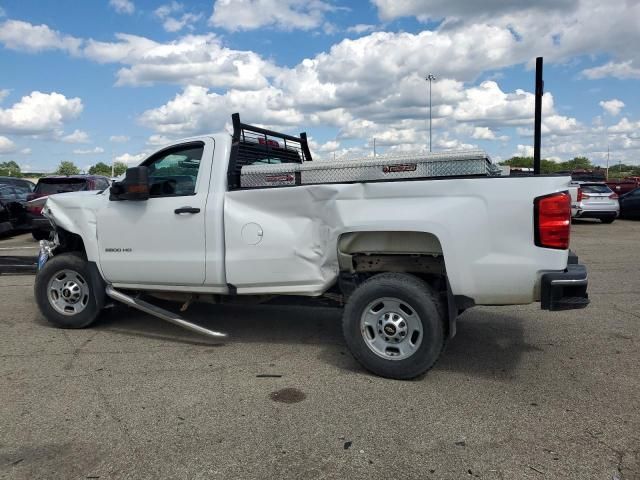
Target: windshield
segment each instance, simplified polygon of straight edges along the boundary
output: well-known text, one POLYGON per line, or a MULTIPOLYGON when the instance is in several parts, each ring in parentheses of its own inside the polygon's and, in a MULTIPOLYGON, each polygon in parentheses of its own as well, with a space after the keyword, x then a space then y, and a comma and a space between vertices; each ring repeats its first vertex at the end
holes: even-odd
POLYGON ((37 193, 48 195, 52 194, 85 190, 87 186, 86 180, 82 179, 41 179, 36 186, 35 191, 37 193))
POLYGON ((608 194, 612 193, 612 191, 608 186, 604 185, 598 185, 600 184, 596 185, 582 185, 581 188, 585 193, 602 194, 608 194))

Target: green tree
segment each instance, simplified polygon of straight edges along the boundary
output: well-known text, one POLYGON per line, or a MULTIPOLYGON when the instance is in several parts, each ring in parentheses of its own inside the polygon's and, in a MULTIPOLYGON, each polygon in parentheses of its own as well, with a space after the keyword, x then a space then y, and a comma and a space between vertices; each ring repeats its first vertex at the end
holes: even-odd
MULTIPOLYGON (((92 175, 101 175, 111 177, 112 173, 112 167, 102 162, 100 162, 89 168, 88 173, 92 175)), ((126 163, 120 162, 115 162, 113 165, 113 173, 116 177, 121 175, 125 173, 128 167, 126 163)))
POLYGON ((128 167, 126 163, 122 162, 115 162, 114 165, 114 174, 116 177, 121 175, 125 173, 128 167))
POLYGON ((62 161, 58 167, 55 173, 59 175, 76 175, 80 173, 79 169, 73 162, 69 161, 62 161))
POLYGON ((562 170, 574 170, 579 169, 590 170, 594 168, 589 159, 585 157, 576 157, 573 159, 565 162, 561 162, 562 170))
POLYGON ((89 174, 93 175, 97 175, 110 176, 111 174, 111 167, 103 162, 100 162, 95 165, 91 166, 88 171, 89 174))
MULTIPOLYGON (((513 168, 533 168, 533 157, 513 157, 507 160, 500 163, 502 165, 507 165, 513 168)), ((559 164, 551 160, 545 159, 541 159, 541 173, 553 173, 557 171, 562 170, 559 164)))
POLYGON ((21 175, 20 166, 14 161, 8 161, 0 163, 0 176, 7 176, 20 177, 21 175))

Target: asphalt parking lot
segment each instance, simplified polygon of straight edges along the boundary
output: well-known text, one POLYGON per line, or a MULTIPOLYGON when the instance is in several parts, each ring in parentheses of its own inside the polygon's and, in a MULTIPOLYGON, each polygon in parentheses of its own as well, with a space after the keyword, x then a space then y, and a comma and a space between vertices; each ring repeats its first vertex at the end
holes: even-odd
MULTIPOLYGON (((611 225, 584 221, 573 225, 572 247, 589 267, 591 306, 586 310, 552 313, 540 311, 538 305, 471 309, 460 318, 457 337, 451 342, 436 367, 425 378, 409 382, 390 381, 367 374, 354 362, 341 339, 339 310, 290 306, 194 307, 185 316, 229 333, 231 340, 218 345, 155 318, 120 307, 105 314, 96 327, 85 330, 60 330, 50 327, 36 310, 32 295, 33 275, 0 274, 0 477, 21 479, 172 478, 207 479, 255 478, 586 479, 640 479, 640 222, 618 220, 611 225)), ((0 240, 0 256, 21 258, 27 266, 36 246, 28 235, 0 240)))

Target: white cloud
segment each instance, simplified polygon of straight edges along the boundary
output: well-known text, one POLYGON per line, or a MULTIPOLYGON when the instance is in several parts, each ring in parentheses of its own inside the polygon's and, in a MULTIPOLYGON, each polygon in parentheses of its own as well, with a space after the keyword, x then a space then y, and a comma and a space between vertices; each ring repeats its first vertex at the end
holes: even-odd
POLYGON ((438 20, 445 18, 490 18, 496 15, 503 15, 510 12, 528 10, 539 10, 543 11, 556 10, 568 11, 576 2, 572 0, 540 0, 534 3, 527 0, 514 0, 507 2, 496 0, 490 0, 482 2, 470 2, 466 0, 371 0, 377 6, 380 17, 384 20, 392 20, 400 17, 415 16, 421 21, 438 20))
POLYGON ((297 29, 308 30, 316 28, 322 25, 326 13, 332 11, 336 8, 329 3, 319 0, 215 0, 213 13, 209 21, 211 25, 231 31, 244 30, 251 30, 267 26, 283 30, 292 30, 297 29))
POLYGON ((184 5, 176 1, 171 1, 173 2, 158 7, 154 12, 155 16, 162 21, 165 31, 170 32, 176 32, 181 30, 185 27, 193 28, 193 24, 201 19, 203 15, 201 14, 187 13, 182 13, 184 9, 184 5))
POLYGON ((615 99, 605 101, 600 101, 599 104, 603 109, 607 113, 612 116, 617 116, 626 105, 621 100, 615 99))
POLYGON ((128 66, 118 71, 116 85, 150 85, 156 83, 194 84, 210 87, 228 87, 248 89, 257 89, 268 85, 267 77, 276 72, 276 68, 254 52, 233 50, 223 47, 219 39, 213 34, 201 35, 189 35, 168 43, 159 43, 143 37, 125 34, 116 34, 117 42, 101 42, 90 40, 84 50, 85 56, 101 63, 120 63, 128 66))
POLYGON ((471 137, 475 139, 490 140, 495 140, 496 136, 494 131, 487 127, 475 127, 471 136, 471 137))
POLYGON ((101 147, 96 147, 92 149, 77 149, 73 150, 73 153, 77 155, 82 155, 97 154, 104 153, 104 149, 101 147))
POLYGON ((627 117, 623 117, 617 124, 609 127, 608 130, 609 132, 619 134, 631 134, 635 133, 636 135, 640 133, 640 121, 635 122, 629 121, 627 117))
POLYGON ((61 140, 66 143, 89 143, 89 137, 87 133, 83 131, 76 129, 75 131, 67 135, 62 137, 61 140))
POLYGON ((101 147, 95 147, 92 149, 77 149, 73 150, 73 153, 77 155, 86 155, 99 154, 104 153, 104 149, 101 147))
POLYGON ((526 157, 533 157, 534 151, 534 149, 532 145, 526 145, 518 144, 517 147, 516 151, 511 155, 513 156, 526 157))
POLYGON ((30 95, 22 97, 20 101, 9 108, 0 110, 0 132, 23 134, 40 134, 53 133, 61 129, 65 122, 78 117, 84 108, 80 98, 68 98, 61 94, 54 92, 48 94, 37 91, 33 91, 30 95))
POLYGON ((586 69, 582 72, 588 79, 599 79, 609 77, 621 79, 640 79, 640 67, 634 66, 632 60, 622 62, 609 62, 604 65, 592 68, 586 69))
MULTIPOLYGON (((635 0, 604 2, 600 0, 542 0, 534 2, 527 0, 470 2, 466 0, 373 0, 383 21, 405 16, 415 16, 421 21, 445 19, 439 31, 466 31, 471 40, 474 28, 482 25, 495 27, 509 32, 514 41, 512 54, 522 61, 528 61, 543 51, 547 61, 563 61, 582 54, 606 54, 613 57, 609 63, 600 67, 588 69, 583 72, 587 78, 602 78, 610 75, 619 78, 640 78, 640 53, 636 47, 640 40, 638 21, 640 17, 640 2, 635 0)), ((502 52, 492 52, 496 58, 502 56, 502 52)))
POLYGON ((33 25, 27 22, 15 20, 8 20, 0 25, 0 41, 5 47, 13 50, 24 51, 34 53, 49 50, 62 50, 74 55, 78 55, 83 42, 82 40, 68 35, 64 35, 57 31, 51 29, 46 25, 33 25))
POLYGON ((254 91, 230 90, 223 95, 212 92, 203 87, 195 86, 189 86, 166 104, 158 108, 145 111, 140 118, 141 123, 164 135, 179 136, 185 136, 218 131, 222 130, 229 119, 229 112, 239 111, 253 122, 274 125, 300 125, 303 121, 304 117, 294 109, 285 107, 281 91, 272 87, 254 91))
POLYGON ((114 136, 110 136, 109 141, 115 143, 124 143, 130 140, 130 137, 125 135, 112 135, 114 136))
POLYGON ((161 135, 154 134, 149 137, 146 143, 151 146, 163 146, 168 144, 172 141, 169 137, 161 135))
POLYGON ((117 13, 130 15, 134 13, 135 9, 134 3, 130 0, 109 0, 109 4, 117 13))
POLYGON ((349 33, 361 34, 371 32, 371 31, 375 30, 376 26, 375 25, 365 24, 357 24, 355 25, 350 27, 345 30, 349 33))
POLYGON ((17 148, 14 142, 8 138, 3 136, 0 136, 0 154, 14 153, 17 149, 17 148))
POLYGON ((0 89, 0 103, 9 95, 10 91, 9 89, 0 89))
POLYGON ((114 161, 125 163, 128 165, 136 165, 146 158, 148 154, 146 151, 142 153, 134 154, 125 153, 121 155, 115 157, 114 161))
POLYGON ((178 18, 169 17, 164 20, 163 24, 163 28, 168 32, 177 32, 181 30, 186 26, 192 28, 192 24, 196 22, 202 18, 202 14, 185 13, 178 18))
POLYGON ((20 150, 20 154, 27 155, 31 154, 32 151, 31 148, 27 147, 20 150))

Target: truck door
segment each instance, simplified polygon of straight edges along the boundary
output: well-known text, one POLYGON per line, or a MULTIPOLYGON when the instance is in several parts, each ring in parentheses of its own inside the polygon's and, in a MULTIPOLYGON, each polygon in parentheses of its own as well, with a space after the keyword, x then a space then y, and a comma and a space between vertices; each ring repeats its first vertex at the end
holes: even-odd
POLYGON ((107 206, 99 211, 97 230, 101 268, 107 280, 113 283, 183 285, 202 285, 205 280, 205 208, 207 199, 214 145, 213 139, 171 146, 154 154, 142 163, 149 168, 150 198, 145 201, 109 201, 107 206))

